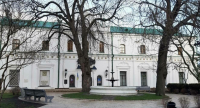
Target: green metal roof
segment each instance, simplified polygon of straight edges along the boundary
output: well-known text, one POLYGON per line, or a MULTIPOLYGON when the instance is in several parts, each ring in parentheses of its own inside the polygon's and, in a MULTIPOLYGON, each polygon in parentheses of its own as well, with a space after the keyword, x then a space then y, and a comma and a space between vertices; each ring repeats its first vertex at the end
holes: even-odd
POLYGON ((162 30, 156 29, 151 29, 137 28, 125 27, 121 27, 111 26, 110 28, 110 32, 113 33, 123 33, 138 34, 147 34, 158 35, 162 35, 162 30))
MULTIPOLYGON (((113 33, 123 33, 138 34, 143 34, 154 35, 158 35, 162 36, 163 34, 163 30, 159 29, 152 29, 138 28, 124 27, 111 26, 110 28, 110 32, 113 33)), ((190 35, 178 33, 174 34, 174 36, 190 36, 190 35)))
POLYGON ((0 18, 0 24, 6 26, 10 25, 9 24, 9 21, 12 21, 11 25, 13 26, 17 25, 16 26, 26 27, 26 26, 30 27, 43 28, 52 28, 53 26, 54 29, 58 29, 59 27, 58 26, 58 22, 52 22, 38 21, 24 20, 12 19, 10 20, 6 18, 2 18, 1 20, 0 18))

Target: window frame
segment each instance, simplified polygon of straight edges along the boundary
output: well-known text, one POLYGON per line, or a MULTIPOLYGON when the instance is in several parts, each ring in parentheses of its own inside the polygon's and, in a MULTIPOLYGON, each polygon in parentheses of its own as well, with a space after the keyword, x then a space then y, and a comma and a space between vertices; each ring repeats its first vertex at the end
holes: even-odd
POLYGON ((120 54, 125 54, 125 44, 120 44, 120 54), (122 48, 122 46, 123 46, 123 47, 122 48))
POLYGON ((10 75, 9 75, 9 81, 11 82, 9 83, 9 87, 19 87, 19 82, 20 82, 19 80, 20 80, 20 70, 19 69, 10 69, 9 72, 10 75), (11 80, 12 77, 13 77, 13 75, 14 75, 14 79, 11 80), (17 80, 17 84, 13 84, 16 83, 17 80), (14 71, 11 73, 11 71, 14 71), (15 71, 16 73, 14 73, 15 71), (12 74, 13 72, 14 74, 12 74), (15 75, 14 74, 15 74, 15 75), (16 78, 16 79, 15 78, 16 78))
POLYGON ((15 50, 19 50, 20 44, 20 40, 18 39, 13 39, 12 42, 12 49, 15 50))
POLYGON ((178 51, 178 55, 181 55, 183 51, 182 47, 178 47, 177 49, 178 51))
POLYGON ((97 78, 97 86, 102 86, 102 76, 100 75, 98 75, 97 78), (101 83, 98 83, 98 79, 100 76, 101 82, 101 83))
POLYGON ((179 72, 179 82, 180 84, 184 84, 185 80, 185 76, 184 72, 179 72), (181 77, 182 77, 182 78, 181 79, 181 77))
POLYGON ((100 53, 104 53, 104 43, 101 41, 100 40, 99 47, 99 51, 100 53))
POLYGON ((147 73, 148 72, 142 71, 141 74, 141 82, 141 86, 148 86, 147 73), (146 85, 142 83, 143 82, 145 81, 143 81, 142 80, 143 80, 142 75, 142 73, 144 73, 146 77, 146 80, 145 78, 146 82, 145 80, 146 84, 146 85))
POLYGON ((67 50, 69 52, 73 52, 73 41, 72 40, 68 40, 67 45, 68 45, 67 50))
POLYGON ((146 49, 145 45, 140 45, 140 54, 146 54, 146 49))
POLYGON ((45 51, 49 51, 49 41, 42 41, 42 50, 45 51))

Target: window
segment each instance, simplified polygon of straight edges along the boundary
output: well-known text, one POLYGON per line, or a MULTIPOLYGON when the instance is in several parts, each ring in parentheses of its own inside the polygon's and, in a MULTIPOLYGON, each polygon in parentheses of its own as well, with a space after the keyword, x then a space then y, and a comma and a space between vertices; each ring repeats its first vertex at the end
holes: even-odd
POLYGON ((19 74, 20 70, 10 70, 9 81, 10 79, 10 85, 8 86, 13 87, 19 86, 19 74))
POLYGON ((147 86, 147 76, 146 72, 141 72, 141 86, 147 86))
POLYGON ((124 44, 120 44, 120 52, 121 54, 125 54, 125 45, 124 44))
POLYGON ((48 51, 49 49, 49 41, 43 41, 42 44, 42 50, 44 50, 48 51))
POLYGON ((19 49, 20 44, 20 40, 18 39, 13 39, 12 44, 12 49, 15 50, 19 49))
POLYGON ((145 45, 141 45, 140 48, 141 55, 142 54, 146 54, 146 52, 145 45))
POLYGON ((181 55, 182 53, 182 47, 178 47, 178 55, 181 55))
POLYGON ((104 43, 102 42, 100 42, 100 53, 104 53, 104 43))
POLYGON ((120 71, 120 86, 126 86, 126 71, 120 71))
POLYGON ((73 52, 73 42, 74 41, 70 40, 68 42, 68 52, 73 52))
POLYGON ((184 73, 183 72, 179 72, 179 83, 184 83, 184 73))
POLYGON ((40 86, 43 87, 48 87, 50 82, 50 70, 40 70, 40 86))
POLYGON ((99 74, 97 77, 97 86, 102 86, 102 78, 99 74))

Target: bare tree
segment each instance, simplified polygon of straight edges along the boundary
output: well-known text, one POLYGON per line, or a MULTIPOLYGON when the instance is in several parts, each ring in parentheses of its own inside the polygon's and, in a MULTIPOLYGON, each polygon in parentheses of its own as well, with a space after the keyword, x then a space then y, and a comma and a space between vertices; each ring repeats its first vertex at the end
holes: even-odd
MULTIPOLYGON (((80 62, 82 73, 82 92, 88 92, 90 91, 90 87, 91 79, 90 81, 91 73, 91 72, 88 54, 88 41, 95 40, 99 40, 103 38, 103 34, 101 29, 102 23, 100 22, 112 21, 112 19, 116 19, 119 15, 118 16, 117 12, 120 11, 121 7, 125 2, 125 0, 113 0, 115 1, 107 0, 63 0, 53 1, 47 2, 42 4, 43 1, 39 2, 35 0, 31 0, 34 5, 33 4, 32 9, 35 14, 36 18, 40 19, 45 17, 58 18, 62 21, 61 26, 62 30, 60 32, 61 34, 66 36, 74 42, 77 52, 78 57, 80 62)), ((51 32, 49 39, 54 35, 52 34, 58 33, 58 31, 54 32, 51 32)))
POLYGON ((178 66, 179 68, 186 69, 188 70, 190 74, 194 76, 198 82, 200 82, 200 78, 199 67, 198 68, 197 63, 199 60, 199 52, 198 48, 194 48, 199 46, 194 46, 195 42, 195 40, 197 40, 200 34, 200 32, 198 28, 194 27, 190 28, 186 27, 185 28, 181 30, 184 31, 188 31, 187 34, 183 34, 179 33, 179 36, 174 36, 172 40, 172 44, 175 45, 177 50, 179 50, 179 55, 181 56, 182 60, 183 61, 181 65, 178 66), (186 29, 188 30, 185 30, 186 29))
POLYGON ((161 96, 165 95, 165 82, 167 75, 167 58, 169 45, 172 38, 176 33, 180 32, 182 27, 188 26, 192 26, 199 27, 199 26, 196 22, 200 15, 199 13, 200 9, 200 1, 198 0, 153 0, 155 1, 149 0, 142 0, 138 2, 136 2, 139 6, 140 19, 141 19, 140 23, 143 27, 157 29, 162 29, 158 31, 162 34, 161 39, 159 43, 158 59, 157 70, 157 76, 156 91, 156 95, 160 95, 161 96))
POLYGON ((14 78, 21 71, 17 71, 32 63, 39 59, 35 58, 37 57, 37 52, 41 51, 40 43, 39 45, 38 42, 42 35, 38 39, 38 33, 42 32, 37 28, 32 25, 37 26, 33 21, 29 13, 26 13, 26 7, 27 7, 24 1, 25 0, 16 0, 14 3, 14 0, 1 0, 0 3, 0 55, 0 70, 1 74, 0 87, 1 92, 0 101, 2 100, 2 97, 5 91, 14 78), (6 72, 10 70, 8 69, 11 68, 16 71, 12 72, 6 72), (29 20, 22 20, 26 18, 27 17, 31 19, 29 20))

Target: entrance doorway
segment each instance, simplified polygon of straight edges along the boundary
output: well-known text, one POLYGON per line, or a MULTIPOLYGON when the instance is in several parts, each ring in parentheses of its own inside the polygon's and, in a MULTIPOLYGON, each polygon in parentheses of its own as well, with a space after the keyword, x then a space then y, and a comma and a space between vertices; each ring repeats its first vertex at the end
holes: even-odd
POLYGON ((120 71, 120 86, 127 86, 126 81, 126 71, 120 71))
POLYGON ((70 75, 70 87, 75 87, 75 76, 74 75, 70 75))

